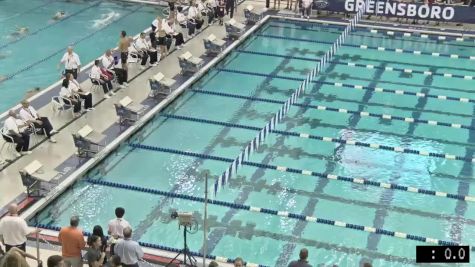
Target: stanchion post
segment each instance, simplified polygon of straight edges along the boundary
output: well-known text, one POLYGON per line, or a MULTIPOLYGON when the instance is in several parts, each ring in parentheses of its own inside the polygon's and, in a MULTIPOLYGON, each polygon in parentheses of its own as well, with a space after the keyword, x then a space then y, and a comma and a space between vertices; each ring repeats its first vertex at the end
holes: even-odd
POLYGON ((36 249, 38 262, 40 261, 40 253, 39 242, 39 238, 40 234, 37 230, 36 235, 36 249))

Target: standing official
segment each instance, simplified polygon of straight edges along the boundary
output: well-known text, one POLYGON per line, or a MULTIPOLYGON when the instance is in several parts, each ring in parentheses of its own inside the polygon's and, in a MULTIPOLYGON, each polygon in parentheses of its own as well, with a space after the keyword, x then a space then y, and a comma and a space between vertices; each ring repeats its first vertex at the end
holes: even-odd
MULTIPOLYGON (((79 56, 74 52, 73 53, 73 48, 74 47, 70 46, 67 49, 67 51, 63 56, 60 62, 60 64, 64 64, 65 66, 65 74, 70 73, 72 74, 75 79, 77 79, 78 72, 80 72, 80 68, 81 64, 79 56)), ((59 69, 59 64, 58 67, 59 69)))

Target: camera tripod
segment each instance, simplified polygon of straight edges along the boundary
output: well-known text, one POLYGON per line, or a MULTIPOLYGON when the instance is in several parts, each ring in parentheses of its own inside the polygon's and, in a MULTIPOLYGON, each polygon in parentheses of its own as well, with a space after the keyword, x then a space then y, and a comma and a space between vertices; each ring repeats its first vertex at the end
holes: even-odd
POLYGON ((171 266, 175 266, 174 261, 181 255, 183 255, 183 263, 185 266, 196 267, 197 265, 197 261, 191 253, 188 247, 187 242, 187 235, 188 229, 192 226, 188 226, 184 225, 183 228, 184 243, 184 247, 166 266, 166 267, 171 266))

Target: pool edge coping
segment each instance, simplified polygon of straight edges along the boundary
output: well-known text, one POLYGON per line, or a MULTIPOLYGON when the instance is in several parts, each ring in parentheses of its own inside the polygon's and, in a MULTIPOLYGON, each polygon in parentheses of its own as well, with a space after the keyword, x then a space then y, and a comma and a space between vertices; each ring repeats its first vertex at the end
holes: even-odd
MULTIPOLYGON (((132 126, 127 129, 118 136, 110 143, 106 146, 94 157, 90 159, 68 176, 44 197, 38 200, 24 211, 20 216, 26 220, 29 220, 68 189, 74 183, 90 170, 109 156, 115 150, 134 134, 144 127, 148 122, 156 116, 156 114, 173 102, 194 83, 202 77, 213 67, 220 62, 238 46, 244 42, 250 35, 260 28, 272 17, 268 15, 254 25, 241 36, 227 47, 224 51, 214 58, 196 73, 189 78, 168 96, 149 111, 132 126)), ((163 250, 149 249, 153 252, 158 252, 163 250)), ((164 255, 157 253, 148 253, 154 255, 164 255)))

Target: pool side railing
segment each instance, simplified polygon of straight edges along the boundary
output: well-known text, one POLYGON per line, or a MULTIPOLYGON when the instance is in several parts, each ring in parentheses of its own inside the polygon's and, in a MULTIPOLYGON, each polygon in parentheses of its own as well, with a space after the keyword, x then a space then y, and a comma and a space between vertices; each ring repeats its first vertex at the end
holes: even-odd
POLYGON ((187 80, 163 100, 140 118, 134 125, 128 128, 92 158, 87 161, 67 177, 44 197, 40 199, 24 212, 20 216, 28 221, 33 218, 35 214, 39 212, 71 186, 85 174, 103 160, 111 153, 115 150, 129 138, 147 124, 150 120, 154 118, 156 114, 171 103, 191 86, 195 82, 203 76, 211 68, 217 64, 229 54, 233 49, 239 45, 264 24, 271 16, 266 16, 265 18, 253 26, 239 38, 231 44, 220 54, 214 58, 201 69, 187 80))

